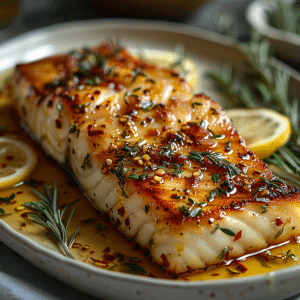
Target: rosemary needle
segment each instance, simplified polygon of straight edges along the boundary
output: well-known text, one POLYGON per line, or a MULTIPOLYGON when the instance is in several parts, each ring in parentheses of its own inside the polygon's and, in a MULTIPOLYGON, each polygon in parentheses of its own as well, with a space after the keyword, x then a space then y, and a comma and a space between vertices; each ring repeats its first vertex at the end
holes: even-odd
MULTIPOLYGON (((232 36, 231 37, 236 47, 243 53, 247 63, 247 67, 241 74, 237 74, 231 65, 225 65, 221 73, 214 71, 207 72, 206 76, 213 82, 215 86, 223 96, 228 99, 231 106, 248 107, 267 107, 276 110, 290 119, 293 129, 290 141, 269 158, 265 159, 265 162, 272 164, 276 166, 285 172, 292 173, 296 176, 292 181, 296 184, 300 186, 300 161, 299 157, 300 145, 300 119, 298 111, 299 107, 298 99, 291 93, 289 86, 290 76, 282 70, 271 64, 271 60, 269 43, 265 40, 256 32, 253 31, 249 42, 245 43, 238 41, 232 36)), ((220 28, 219 31, 227 34, 231 32, 230 27, 233 25, 230 19, 222 18, 221 26, 229 28, 220 28)))
POLYGON ((80 227, 79 226, 68 240, 67 235, 67 229, 76 207, 73 208, 64 222, 61 220, 69 208, 81 199, 75 200, 69 204, 61 211, 57 209, 57 190, 56 183, 54 180, 53 185, 53 193, 47 184, 45 186, 45 195, 36 190, 30 190, 33 192, 42 200, 38 202, 25 202, 24 205, 33 209, 36 210, 39 215, 33 214, 28 214, 28 216, 33 222, 51 230, 56 237, 61 247, 64 254, 69 257, 75 259, 69 250, 73 243, 74 243, 75 237, 78 232, 80 227))

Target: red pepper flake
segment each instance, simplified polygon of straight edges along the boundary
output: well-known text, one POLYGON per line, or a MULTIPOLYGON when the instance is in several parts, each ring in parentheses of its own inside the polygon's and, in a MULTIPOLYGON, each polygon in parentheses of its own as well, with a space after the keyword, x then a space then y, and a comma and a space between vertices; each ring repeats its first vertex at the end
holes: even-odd
POLYGON ((129 229, 130 225, 130 221, 128 217, 125 221, 126 228, 127 226, 129 229))
POLYGON ((95 253, 95 251, 90 251, 90 253, 91 255, 95 253))
POLYGON ((104 252, 109 253, 110 251, 110 247, 106 247, 103 251, 104 252))
POLYGON ((239 232, 238 231, 235 237, 234 240, 235 241, 239 240, 242 236, 242 231, 241 229, 239 232))
POLYGON ((240 272, 245 273, 248 269, 245 265, 238 261, 237 262, 239 271, 242 271, 240 272))
POLYGON ((20 227, 25 227, 26 225, 26 223, 23 223, 18 226, 20 227))
POLYGON ((102 258, 106 261, 111 262, 115 260, 116 258, 116 256, 106 253, 105 252, 102 258))
POLYGON ((170 264, 165 254, 163 252, 160 257, 163 261, 163 266, 165 267, 169 267, 170 264))
POLYGON ((221 274, 217 273, 213 273, 213 274, 210 275, 212 276, 219 276, 221 274))
POLYGON ((277 217, 276 220, 276 225, 279 226, 283 224, 283 222, 281 218, 279 217, 277 217))
POLYGON ((11 160, 15 157, 11 155, 7 155, 6 158, 6 160, 11 160))
POLYGON ((95 259, 91 257, 91 258, 95 264, 97 266, 98 266, 102 267, 107 268, 109 264, 109 262, 96 259, 95 259))
POLYGON ((62 129, 62 122, 58 119, 56 119, 55 122, 56 128, 60 129, 61 127, 62 129))
POLYGON ((8 165, 4 163, 0 163, 0 168, 6 168, 7 166, 8 165))
POLYGON ((16 194, 18 195, 23 193, 23 191, 17 191, 16 194))
POLYGON ((102 130, 93 130, 93 126, 91 123, 88 127, 88 136, 90 137, 99 135, 103 135, 104 133, 104 131, 102 130))
POLYGON ((81 244, 77 243, 73 243, 72 248, 80 248, 81 246, 81 244))
POLYGON ((28 212, 21 214, 21 217, 26 218, 28 217, 29 212, 28 212))
POLYGON ((261 253, 257 254, 257 255, 262 258, 267 262, 269 262, 269 255, 265 253, 261 253))
POLYGON ((230 259, 230 256, 229 252, 230 251, 226 252, 224 256, 224 260, 226 260, 226 261, 230 259))
POLYGON ((118 213, 122 218, 125 214, 125 210, 123 206, 117 210, 118 213))

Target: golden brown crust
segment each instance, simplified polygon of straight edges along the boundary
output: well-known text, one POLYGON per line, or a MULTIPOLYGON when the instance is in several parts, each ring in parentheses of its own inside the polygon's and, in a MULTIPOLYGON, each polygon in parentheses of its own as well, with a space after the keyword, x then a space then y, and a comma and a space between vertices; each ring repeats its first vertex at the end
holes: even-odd
POLYGON ((204 94, 192 95, 190 88, 183 78, 173 71, 152 66, 130 55, 126 49, 120 49, 113 43, 108 42, 89 50, 81 50, 68 55, 61 55, 48 58, 32 63, 17 66, 17 76, 24 78, 30 83, 31 87, 28 92, 28 99, 34 98, 37 106, 44 101, 53 106, 53 100, 58 98, 64 109, 64 114, 70 114, 72 122, 71 127, 84 131, 92 152, 96 157, 105 174, 115 174, 125 195, 127 186, 132 185, 149 203, 148 210, 156 210, 161 216, 162 222, 171 222, 175 224, 186 222, 208 222, 212 218, 220 218, 224 212, 232 210, 242 210, 250 203, 259 203, 263 205, 275 204, 279 201, 291 201, 298 202, 298 190, 274 177, 268 167, 246 148, 244 139, 237 133, 230 120, 221 107, 204 94), (111 93, 100 104, 92 105, 107 90, 111 93))

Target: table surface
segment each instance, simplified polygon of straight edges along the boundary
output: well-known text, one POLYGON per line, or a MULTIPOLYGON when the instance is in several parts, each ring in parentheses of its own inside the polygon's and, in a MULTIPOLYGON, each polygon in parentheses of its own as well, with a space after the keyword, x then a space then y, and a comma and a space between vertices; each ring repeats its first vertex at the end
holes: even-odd
MULTIPOLYGON (((0 242, 0 300, 26 300, 31 299, 38 300, 42 299, 53 300, 69 299, 76 300, 82 299, 89 300, 97 299, 78 291, 47 275, 32 265, 5 245, 0 242)), ((0 43, 28 31, 50 25, 69 21, 108 18, 116 17, 121 18, 128 18, 132 16, 122 15, 97 9, 91 2, 78 0, 42 0, 38 1, 24 0, 22 2, 21 13, 17 21, 8 30, 0 31, 0 43)), ((176 22, 216 31, 215 16, 219 16, 221 12, 225 12, 234 17, 236 23, 234 29, 237 36, 241 39, 245 40, 248 36, 248 29, 245 20, 244 12, 250 0, 212 0, 187 17, 176 22)), ((300 300, 300 296, 296 296, 288 300, 300 300)))

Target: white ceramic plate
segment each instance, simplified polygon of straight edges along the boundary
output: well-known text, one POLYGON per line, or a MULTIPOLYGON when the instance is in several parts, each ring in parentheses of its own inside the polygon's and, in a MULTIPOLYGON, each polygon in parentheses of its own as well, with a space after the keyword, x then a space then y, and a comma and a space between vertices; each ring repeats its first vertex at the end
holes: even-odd
MULTIPOLYGON (((91 295, 105 299, 163 299, 167 300, 186 299, 279 299, 286 298, 300 292, 299 278, 300 266, 288 268, 262 275, 228 280, 217 280, 193 282, 176 281, 144 277, 113 272, 93 267, 78 261, 71 260, 40 245, 10 228, 4 221, 0 219, 0 240, 10 247, 40 269, 69 285, 91 295)), ((220 68, 225 61, 231 63, 238 67, 242 67, 243 63, 242 55, 231 45, 229 41, 218 35, 191 27, 169 23, 148 21, 108 20, 69 23, 32 32, 8 42, 0 47, 0 71, 2 72, 20 62, 27 62, 59 52, 64 52, 83 45, 95 45, 105 38, 115 36, 120 37, 124 45, 140 49, 147 48, 165 50, 173 50, 176 43, 183 43, 186 48, 187 56, 195 60, 202 73, 209 68, 220 68)), ((209 95, 215 97, 204 79, 200 77, 202 89, 209 95)), ((299 84, 298 79, 293 80, 299 84)))
POLYGON ((253 1, 248 7, 246 11, 246 17, 249 24, 256 30, 269 40, 272 47, 275 51, 277 56, 281 58, 290 63, 300 65, 300 35, 283 31, 269 25, 267 11, 273 8, 270 5, 264 1, 253 1))

